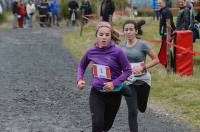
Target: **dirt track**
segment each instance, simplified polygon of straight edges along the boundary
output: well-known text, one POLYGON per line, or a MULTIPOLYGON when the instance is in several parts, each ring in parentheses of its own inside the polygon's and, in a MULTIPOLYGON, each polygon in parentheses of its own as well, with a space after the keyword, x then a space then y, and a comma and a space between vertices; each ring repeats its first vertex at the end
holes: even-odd
MULTIPOLYGON (((61 38, 65 32, 71 32, 66 28, 61 29, 54 28, 45 30, 39 29, 19 29, 15 30, 11 29, 0 31, 0 132, 79 132, 83 129, 87 132, 91 132, 91 120, 88 105, 88 96, 90 87, 89 86, 81 92, 76 90, 75 83, 75 76, 77 64, 77 60, 63 46, 61 38)), ((191 130, 183 124, 177 122, 168 116, 161 114, 150 108, 148 108, 147 113, 139 115, 139 132, 190 132, 191 130)), ((123 99, 121 107, 111 131, 109 132, 128 132, 127 115, 127 108, 123 99)), ((200 130, 193 130, 193 132, 200 132, 200 130)), ((86 78, 89 79, 89 74, 86 74, 86 78)))

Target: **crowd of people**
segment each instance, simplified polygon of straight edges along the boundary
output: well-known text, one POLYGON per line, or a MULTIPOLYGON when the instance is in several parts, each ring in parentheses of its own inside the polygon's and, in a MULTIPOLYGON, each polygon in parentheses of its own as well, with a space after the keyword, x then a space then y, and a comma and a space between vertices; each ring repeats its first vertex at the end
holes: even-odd
MULTIPOLYGON (((36 2, 37 1, 32 0, 28 0, 28 3, 23 0, 14 0, 12 4, 13 22, 13 28, 18 28, 16 27, 23 28, 25 24, 27 27, 32 28, 33 26, 33 20, 34 16, 40 17, 39 18, 40 23, 39 21, 41 27, 49 27, 53 24, 59 26, 60 14, 60 8, 58 3, 57 0, 40 0, 36 2)), ((92 7, 89 0, 82 0, 81 4, 79 7, 79 2, 76 0, 69 0, 67 6, 66 6, 68 13, 66 11, 68 21, 72 22, 73 24, 77 22, 79 8, 80 10, 80 14, 84 16, 86 17, 84 18, 90 18, 90 14, 92 14, 92 7)), ((113 1, 111 0, 103 0, 101 3, 100 12, 100 16, 102 21, 107 21, 111 22, 112 20, 112 16, 115 10, 115 6, 113 1)), ((87 19, 83 19, 87 22, 89 20, 87 19)))
MULTIPOLYGON (((60 6, 57 0, 27 0, 29 1, 21 0, 13 0, 12 4, 13 22, 13 28, 22 28, 25 26, 31 28, 33 27, 33 21, 36 16, 39 20, 40 27, 50 27, 53 25, 59 26, 60 20, 60 6)), ((66 6, 66 14, 68 14, 67 18, 68 18, 69 21, 74 21, 76 24, 76 21, 78 17, 77 13, 79 10, 80 7, 81 14, 87 17, 90 17, 86 15, 88 15, 92 13, 92 8, 90 3, 88 0, 84 0, 82 1, 80 6, 79 7, 79 2, 76 0, 69 0, 68 4, 66 6)))
POLYGON ((198 26, 200 21, 199 20, 200 12, 195 13, 193 6, 194 8, 194 1, 192 0, 178 0, 179 7, 180 9, 177 15, 176 22, 177 23, 174 23, 172 11, 170 10, 170 6, 167 5, 167 1, 163 0, 157 0, 157 2, 159 6, 159 11, 160 21, 159 32, 161 36, 162 42, 162 44, 158 56, 161 64, 165 66, 167 65, 167 37, 169 30, 171 35, 173 35, 174 32, 180 30, 190 30, 192 31, 192 35, 193 41, 194 42, 197 40, 195 39, 199 39, 199 26, 198 26), (167 22, 169 19, 169 27, 167 27, 167 22))
POLYGON ((37 13, 36 11, 38 11, 38 14, 37 16, 39 16, 40 26, 43 27, 47 26, 51 26, 51 24, 53 21, 53 25, 55 25, 59 26, 59 7, 57 1, 58 0, 42 0, 36 4, 37 3, 33 0, 28 0, 28 2, 26 2, 22 0, 14 0, 12 4, 13 22, 13 28, 24 28, 24 26, 31 28, 33 27, 33 19, 36 13, 37 13), (52 19, 52 22, 51 21, 52 19))

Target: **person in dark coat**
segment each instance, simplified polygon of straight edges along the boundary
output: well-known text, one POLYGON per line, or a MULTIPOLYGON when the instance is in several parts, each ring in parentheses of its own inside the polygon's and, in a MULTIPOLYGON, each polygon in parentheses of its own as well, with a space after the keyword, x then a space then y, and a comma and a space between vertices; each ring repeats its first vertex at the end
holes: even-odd
POLYGON ((167 39, 166 41, 167 35, 167 20, 171 21, 170 22, 170 24, 171 32, 175 30, 175 25, 174 25, 172 12, 170 10, 166 5, 166 4, 165 0, 158 0, 158 2, 160 6, 160 17, 159 32, 161 36, 162 40, 162 43, 158 56, 160 63, 165 66, 167 65, 167 39))
MULTIPOLYGON (((90 2, 87 0, 83 0, 80 7, 81 13, 82 15, 88 18, 89 18, 91 17, 87 15, 93 14, 92 13, 92 10, 90 2)), ((85 22, 87 22, 87 19, 84 19, 85 22)))
POLYGON ((179 0, 179 7, 180 9, 177 16, 176 25, 176 29, 179 30, 188 30, 190 25, 190 10, 186 5, 186 1, 184 0, 179 0))
POLYGON ((40 19, 40 26, 43 27, 47 26, 48 24, 48 18, 50 15, 51 10, 50 12, 50 6, 47 0, 42 0, 41 4, 38 6, 39 13, 40 19))
POLYGON ((18 26, 17 27, 18 13, 18 4, 17 0, 14 0, 12 3, 12 7, 13 21, 13 28, 17 28, 18 26))
POLYGON ((69 14, 68 19, 71 19, 71 17, 74 9, 75 13, 75 19, 77 19, 77 11, 79 7, 78 2, 75 0, 70 0, 68 4, 68 6, 69 14))
POLYGON ((115 6, 113 1, 111 0, 103 0, 101 4, 100 13, 101 19, 102 21, 106 21, 112 23, 112 17, 115 10, 115 6))

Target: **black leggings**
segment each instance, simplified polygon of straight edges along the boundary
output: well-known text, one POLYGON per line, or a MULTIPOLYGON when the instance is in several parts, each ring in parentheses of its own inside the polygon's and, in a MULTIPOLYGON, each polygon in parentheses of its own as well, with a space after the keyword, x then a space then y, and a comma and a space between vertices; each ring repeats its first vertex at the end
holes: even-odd
POLYGON ((128 117, 129 127, 131 132, 138 132, 138 121, 137 123, 138 110, 138 108, 141 113, 145 112, 147 105, 150 90, 150 86, 147 83, 143 81, 138 80, 132 85, 126 87, 129 88, 130 88, 131 94, 131 96, 125 96, 125 98, 128 108, 128 117))
POLYGON ((99 92, 94 88, 92 88, 91 91, 89 101, 90 105, 90 109, 92 117, 92 132, 104 132, 109 130, 112 126, 115 118, 120 106, 121 102, 121 97, 122 97, 120 92, 115 92, 105 93, 99 92))

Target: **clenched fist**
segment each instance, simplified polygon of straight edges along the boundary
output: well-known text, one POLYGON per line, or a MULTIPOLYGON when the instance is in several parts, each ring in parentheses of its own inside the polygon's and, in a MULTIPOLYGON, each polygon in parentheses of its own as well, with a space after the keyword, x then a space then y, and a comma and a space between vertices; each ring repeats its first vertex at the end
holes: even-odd
POLYGON ((83 80, 79 80, 77 83, 77 87, 80 91, 81 90, 85 87, 85 81, 83 80))

